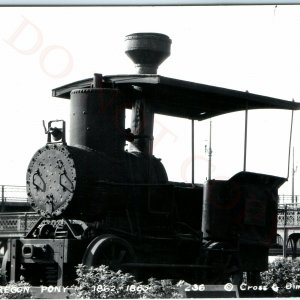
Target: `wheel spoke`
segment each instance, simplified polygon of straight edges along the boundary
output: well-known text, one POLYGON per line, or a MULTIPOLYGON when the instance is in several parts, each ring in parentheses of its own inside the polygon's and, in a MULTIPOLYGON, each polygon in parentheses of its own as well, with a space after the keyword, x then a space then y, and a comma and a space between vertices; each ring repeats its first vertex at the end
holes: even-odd
POLYGON ((117 262, 119 263, 123 262, 126 255, 126 249, 125 251, 124 249, 120 251, 117 262))
MULTIPOLYGON (((101 256, 104 258, 102 260, 106 262, 109 262, 111 259, 110 254, 109 256, 110 253, 107 254, 107 252, 106 254, 104 250, 101 254, 101 256)), ((100 259, 101 261, 101 258, 100 259)))
POLYGON ((116 257, 116 252, 117 254, 116 249, 116 244, 114 243, 112 243, 111 248, 111 253, 110 251, 111 255, 111 259, 114 260, 116 257))

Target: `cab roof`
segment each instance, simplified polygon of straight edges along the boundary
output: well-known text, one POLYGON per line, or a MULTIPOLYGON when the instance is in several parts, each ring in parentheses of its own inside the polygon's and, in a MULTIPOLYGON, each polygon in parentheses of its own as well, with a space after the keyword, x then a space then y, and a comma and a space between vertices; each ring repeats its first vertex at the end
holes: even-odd
MULTIPOLYGON (((241 111, 247 109, 279 109, 296 110, 300 109, 300 103, 273 98, 250 93, 197 83, 155 75, 145 75, 124 75, 102 76, 102 86, 110 88, 118 88, 124 96, 125 107, 131 109, 135 99, 145 97, 150 104, 154 113, 197 120, 202 120, 231 112, 241 111)), ((93 78, 89 78, 65 85, 52 90, 52 96, 69 99, 72 90, 77 89, 89 88, 93 87, 93 78)))

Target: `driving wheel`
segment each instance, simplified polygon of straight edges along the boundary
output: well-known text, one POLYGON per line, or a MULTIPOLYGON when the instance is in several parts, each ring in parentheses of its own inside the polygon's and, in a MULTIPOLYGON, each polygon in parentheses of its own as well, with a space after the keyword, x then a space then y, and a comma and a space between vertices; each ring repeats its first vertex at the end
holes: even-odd
POLYGON ((115 271, 124 269, 124 264, 132 262, 135 262, 136 258, 134 251, 131 245, 125 240, 116 236, 112 235, 103 235, 95 238, 88 246, 84 254, 82 263, 89 267, 96 267, 102 265, 107 265, 111 270, 115 271))

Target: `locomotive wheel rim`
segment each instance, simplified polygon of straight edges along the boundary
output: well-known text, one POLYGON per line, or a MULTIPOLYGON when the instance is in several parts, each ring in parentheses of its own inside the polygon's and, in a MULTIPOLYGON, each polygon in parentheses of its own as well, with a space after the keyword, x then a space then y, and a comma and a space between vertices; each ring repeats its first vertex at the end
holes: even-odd
POLYGON ((136 256, 132 247, 127 241, 123 239, 113 235, 103 235, 95 238, 88 246, 84 254, 83 258, 82 263, 88 267, 96 267, 102 265, 107 265, 111 269, 116 271, 122 267, 122 263, 134 262, 136 260, 136 256))

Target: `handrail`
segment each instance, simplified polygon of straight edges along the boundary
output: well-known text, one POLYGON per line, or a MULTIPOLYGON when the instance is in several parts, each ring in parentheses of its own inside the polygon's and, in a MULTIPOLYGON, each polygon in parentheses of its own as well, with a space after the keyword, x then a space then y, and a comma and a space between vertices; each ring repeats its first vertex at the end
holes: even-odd
POLYGON ((39 215, 35 212, 31 211, 29 212, 0 212, 0 215, 4 217, 9 216, 23 216, 28 215, 26 216, 30 215, 28 216, 35 215, 39 215))

